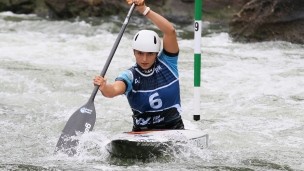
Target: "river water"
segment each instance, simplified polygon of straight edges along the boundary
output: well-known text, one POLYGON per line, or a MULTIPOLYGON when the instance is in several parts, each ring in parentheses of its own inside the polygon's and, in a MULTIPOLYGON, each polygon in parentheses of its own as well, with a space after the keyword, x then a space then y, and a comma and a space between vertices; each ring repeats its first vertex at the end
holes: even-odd
MULTIPOLYGON (((147 161, 112 158, 105 149, 105 145, 114 134, 131 130, 132 124, 131 113, 125 96, 120 96, 112 99, 104 98, 98 93, 95 99, 97 117, 96 124, 93 131, 83 136, 83 151, 79 156, 69 157, 62 155, 52 155, 61 132, 71 114, 87 101, 93 90, 93 77, 100 73, 114 43, 124 18, 117 17, 81 19, 77 18, 69 21, 55 21, 38 18, 34 15, 18 15, 3 11, 0 15, 0 115, 0 170, 143 170, 281 170, 304 170, 304 46, 286 42, 236 43, 229 38, 226 28, 213 23, 203 22, 202 52, 201 105, 201 121, 192 121, 193 105, 193 25, 176 25, 180 49, 179 69, 180 73, 183 118, 187 129, 204 130, 210 137, 208 149, 192 149, 164 158, 152 159, 147 161)), ((112 82, 119 73, 135 63, 131 47, 131 38, 140 29, 155 29, 147 20, 133 16, 129 24, 106 74, 108 82, 112 82)))

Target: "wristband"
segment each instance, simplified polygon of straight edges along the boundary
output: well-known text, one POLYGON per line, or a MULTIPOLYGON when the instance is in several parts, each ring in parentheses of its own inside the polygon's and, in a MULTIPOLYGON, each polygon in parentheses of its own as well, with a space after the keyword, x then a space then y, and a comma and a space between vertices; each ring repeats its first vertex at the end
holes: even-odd
POLYGON ((146 16, 150 10, 150 8, 148 6, 143 13, 144 16, 146 16))

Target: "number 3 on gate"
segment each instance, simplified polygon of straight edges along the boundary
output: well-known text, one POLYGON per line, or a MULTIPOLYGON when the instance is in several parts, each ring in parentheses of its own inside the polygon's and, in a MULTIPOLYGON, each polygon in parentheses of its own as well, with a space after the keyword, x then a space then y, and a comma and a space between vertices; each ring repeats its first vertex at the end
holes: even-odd
POLYGON ((156 93, 152 94, 149 98, 149 101, 151 108, 156 109, 158 109, 162 107, 162 100, 160 98, 158 93, 156 93))

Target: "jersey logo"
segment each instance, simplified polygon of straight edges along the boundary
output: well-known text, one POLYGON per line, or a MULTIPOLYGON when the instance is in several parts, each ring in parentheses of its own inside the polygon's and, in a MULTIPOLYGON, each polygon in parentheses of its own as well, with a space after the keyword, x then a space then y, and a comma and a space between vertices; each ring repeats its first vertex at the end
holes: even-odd
POLYGON ((158 64, 155 68, 155 70, 157 73, 161 70, 162 70, 161 66, 159 65, 158 64))
POLYGON ((153 119, 153 124, 163 122, 165 118, 160 116, 159 114, 158 116, 154 116, 153 119))
POLYGON ((135 84, 140 84, 140 80, 136 79, 135 80, 135 84))
MULTIPOLYGON (((136 125, 140 125, 143 126, 148 124, 151 119, 151 117, 149 117, 145 119, 143 118, 136 119, 136 125)), ((160 123, 164 121, 165 119, 165 118, 160 116, 159 114, 158 116, 154 116, 153 119, 153 124, 160 123)))
POLYGON ((146 120, 142 118, 136 119, 136 124, 139 125, 147 125, 150 120, 151 120, 151 117, 148 117, 146 120))

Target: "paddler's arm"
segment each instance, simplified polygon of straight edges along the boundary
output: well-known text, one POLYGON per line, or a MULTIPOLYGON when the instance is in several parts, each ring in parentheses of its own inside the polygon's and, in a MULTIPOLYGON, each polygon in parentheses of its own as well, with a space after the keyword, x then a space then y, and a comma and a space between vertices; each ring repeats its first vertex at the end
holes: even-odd
POLYGON ((120 95, 124 93, 126 89, 126 84, 122 81, 116 81, 111 84, 107 84, 107 80, 101 76, 97 75, 99 76, 95 76, 94 81, 94 85, 97 86, 98 84, 99 88, 99 89, 103 95, 103 96, 107 97, 112 98, 118 95, 120 95))
POLYGON ((148 10, 148 8, 145 3, 144 0, 127 0, 128 4, 130 5, 134 2, 136 5, 137 3, 136 9, 139 13, 143 14, 145 11, 146 10, 148 11, 146 15, 145 16, 153 22, 163 33, 164 34, 163 39, 163 47, 167 52, 172 53, 178 53, 179 51, 179 49, 175 29, 171 23, 166 19, 162 16, 152 10, 153 9, 148 10))

